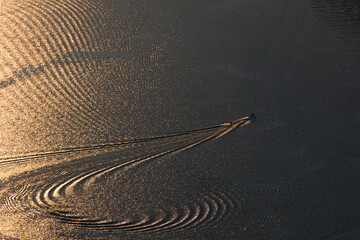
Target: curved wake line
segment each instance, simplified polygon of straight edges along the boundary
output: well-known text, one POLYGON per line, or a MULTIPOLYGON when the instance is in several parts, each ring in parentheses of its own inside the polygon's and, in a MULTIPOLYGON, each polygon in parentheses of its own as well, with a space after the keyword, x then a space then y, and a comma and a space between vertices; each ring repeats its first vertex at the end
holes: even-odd
POLYGON ((137 143, 154 141, 155 140, 184 136, 207 131, 212 130, 219 131, 216 135, 212 136, 201 141, 186 148, 191 147, 205 141, 223 136, 237 127, 245 125, 252 122, 256 121, 256 118, 254 114, 251 114, 250 116, 242 118, 226 123, 210 127, 203 128, 195 130, 186 131, 181 133, 172 134, 168 135, 137 139, 122 141, 112 143, 108 143, 93 145, 83 146, 79 146, 64 148, 59 149, 47 152, 43 152, 26 155, 13 157, 0 158, 0 165, 7 165, 22 162, 28 160, 46 157, 55 155, 93 150, 115 147, 123 145, 137 143))
POLYGON ((119 146, 125 144, 131 144, 129 154, 118 154, 119 149, 114 149, 116 153, 112 152, 108 158, 101 155, 102 161, 98 161, 98 158, 83 158, 78 161, 67 163, 67 168, 74 172, 62 176, 63 166, 51 168, 51 175, 47 176, 45 168, 44 176, 49 179, 44 182, 42 177, 40 185, 35 182, 31 185, 31 179, 27 179, 27 184, 22 186, 18 191, 11 194, 4 200, 4 208, 10 213, 17 213, 26 218, 34 219, 42 217, 55 219, 62 223, 73 225, 74 227, 94 229, 104 231, 146 232, 151 231, 171 231, 176 230, 187 231, 188 229, 208 227, 217 223, 221 220, 228 219, 239 211, 239 197, 234 195, 235 193, 219 191, 214 189, 198 195, 193 199, 188 199, 180 204, 169 207, 161 207, 152 212, 143 212, 134 216, 127 216, 119 218, 108 216, 99 216, 96 212, 82 211, 75 204, 88 204, 95 206, 92 202, 96 197, 91 198, 89 202, 82 202, 81 198, 98 181, 103 177, 116 171, 129 169, 147 161, 155 159, 168 154, 186 150, 209 140, 218 138, 239 126, 243 126, 256 120, 255 115, 253 115, 215 126, 169 135, 96 145, 60 149, 56 151, 40 153, 12 158, 3 159, 1 164, 9 164, 57 154, 119 146), (138 153, 135 144, 140 148, 138 153), (59 177, 53 178, 56 174, 59 177))
POLYGON ((120 231, 135 232, 161 231, 186 230, 191 228, 208 226, 216 224, 219 220, 228 219, 233 213, 238 211, 241 206, 237 206, 235 193, 229 192, 225 192, 214 190, 209 191, 211 192, 199 194, 197 201, 193 199, 186 203, 182 203, 167 210, 162 209, 158 209, 158 214, 152 215, 145 214, 134 219, 130 219, 119 221, 108 219, 98 218, 91 218, 83 216, 69 215, 62 211, 54 211, 48 212, 48 215, 53 218, 57 219, 63 223, 72 225, 81 228, 89 228, 104 231, 111 231, 116 230, 120 231))

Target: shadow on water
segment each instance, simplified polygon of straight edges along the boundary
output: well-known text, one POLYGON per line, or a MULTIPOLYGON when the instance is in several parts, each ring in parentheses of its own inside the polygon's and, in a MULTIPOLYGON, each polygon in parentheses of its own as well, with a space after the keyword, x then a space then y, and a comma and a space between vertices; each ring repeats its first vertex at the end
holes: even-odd
POLYGON ((0 88, 4 88, 8 86, 16 83, 23 80, 28 77, 39 74, 44 73, 46 69, 52 66, 56 66, 55 67, 67 64, 72 64, 76 63, 89 61, 94 60, 101 60, 117 58, 125 59, 134 56, 134 54, 125 52, 123 53, 119 52, 101 51, 94 52, 88 51, 81 51, 77 52, 72 52, 56 58, 50 61, 43 64, 37 65, 29 65, 25 67, 19 69, 13 72, 11 77, 7 78, 6 80, 0 81, 0 88))

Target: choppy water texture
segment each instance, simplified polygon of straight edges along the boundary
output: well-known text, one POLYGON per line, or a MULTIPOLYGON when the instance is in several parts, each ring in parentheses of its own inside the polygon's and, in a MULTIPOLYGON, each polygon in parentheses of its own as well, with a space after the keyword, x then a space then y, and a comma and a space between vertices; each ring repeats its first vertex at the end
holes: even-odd
POLYGON ((359 158, 360 80, 360 58, 359 3, 354 0, 309 0, 269 1, 255 0, 195 1, 119 0, 0 0, 0 239, 11 239, 309 239, 357 239, 359 235, 359 158), (237 119, 247 112, 256 112, 259 122, 247 125, 256 119, 252 116, 237 119))

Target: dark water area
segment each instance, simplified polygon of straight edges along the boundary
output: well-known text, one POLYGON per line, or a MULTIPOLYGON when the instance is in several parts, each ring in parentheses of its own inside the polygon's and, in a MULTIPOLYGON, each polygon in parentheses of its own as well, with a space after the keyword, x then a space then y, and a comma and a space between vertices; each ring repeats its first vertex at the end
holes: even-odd
POLYGON ((0 1, 0 239, 302 239, 357 239, 360 234, 359 124, 360 120, 360 79, 360 4, 354 0, 262 1, 258 0, 186 1, 30 0, 16 1, 0 1))
POLYGON ((344 28, 349 27, 347 28, 352 28, 355 32, 359 30, 356 26, 360 24, 360 3, 355 0, 342 0, 338 1, 330 0, 312 0, 313 7, 316 12, 318 19, 322 19, 322 23, 326 25, 343 26, 344 28))

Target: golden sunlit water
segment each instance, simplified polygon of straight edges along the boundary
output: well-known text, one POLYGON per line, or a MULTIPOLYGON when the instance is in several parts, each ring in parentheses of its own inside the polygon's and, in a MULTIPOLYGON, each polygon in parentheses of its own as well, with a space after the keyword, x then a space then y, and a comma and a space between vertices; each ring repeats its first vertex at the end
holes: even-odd
MULTIPOLYGON (((126 73, 135 71, 136 66, 130 58, 139 57, 129 47, 121 51, 114 51, 101 37, 102 8, 100 3, 92 1, 28 1, 17 4, 10 2, 2 6, 1 46, 2 46, 1 58, 2 74, 1 88, 3 96, 2 109, 2 132, 1 139, 3 156, 0 160, 2 181, 12 183, 2 188, 1 231, 6 235, 23 238, 39 238, 47 231, 58 224, 65 224, 67 228, 87 228, 108 231, 136 232, 184 229, 213 223, 229 216, 238 207, 236 198, 223 190, 200 191, 197 199, 188 199, 163 207, 159 203, 144 211, 136 206, 129 206, 129 201, 137 201, 127 196, 129 192, 116 193, 116 187, 109 182, 119 170, 125 174, 132 171, 138 164, 170 153, 188 148, 210 139, 221 136, 238 126, 249 122, 248 118, 240 119, 231 123, 179 134, 111 143, 95 144, 77 147, 69 147, 68 134, 84 135, 91 130, 97 133, 111 129, 112 124, 97 111, 99 94, 109 71, 116 67, 121 74, 118 78, 127 78, 126 73), (116 209, 107 205, 116 203, 116 209)), ((127 101, 136 101, 129 96, 142 94, 124 83, 117 92, 123 99, 115 105, 130 105, 127 101)), ((154 62, 162 50, 156 46, 153 51, 145 54, 154 62)), ((81 139, 76 139, 75 145, 87 143, 81 139)))
POLYGON ((187 199, 165 208, 160 205, 153 211, 147 211, 134 206, 129 208, 127 202, 132 200, 127 198, 128 191, 122 191, 122 197, 116 200, 116 185, 111 184, 112 178, 116 178, 121 169, 122 174, 130 174, 140 164, 167 154, 187 149, 203 142, 223 135, 240 125, 244 125, 255 120, 255 116, 212 127, 176 134, 145 139, 139 139, 109 144, 63 149, 55 151, 1 159, 0 163, 2 168, 20 163, 33 168, 22 169, 16 173, 22 172, 21 178, 13 178, 11 186, 2 193, 3 208, 1 219, 4 224, 3 227, 9 232, 14 232, 20 227, 32 236, 33 224, 54 224, 51 220, 57 220, 61 223, 78 227, 109 231, 137 232, 184 229, 204 225, 214 224, 223 218, 227 218, 233 214, 239 206, 233 194, 214 189, 210 192, 204 192, 196 199, 187 199), (49 157, 58 158, 56 163, 52 162, 51 167, 44 167, 43 163, 37 166, 36 158, 50 163, 49 157), (118 204, 115 210, 106 206, 114 201, 118 204), (27 227, 22 226, 24 220, 27 227))
POLYGON ((278 1, 245 0, 207 1, 54 0, 0 0, 0 239, 350 239, 357 239, 359 219, 358 148, 359 97, 359 3, 354 0, 301 0, 278 1))

